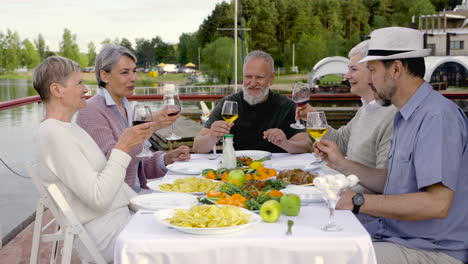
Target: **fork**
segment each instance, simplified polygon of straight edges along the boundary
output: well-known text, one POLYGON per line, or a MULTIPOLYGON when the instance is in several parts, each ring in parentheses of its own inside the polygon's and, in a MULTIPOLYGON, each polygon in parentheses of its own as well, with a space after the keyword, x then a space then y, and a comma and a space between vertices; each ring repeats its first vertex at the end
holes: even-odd
POLYGON ((288 225, 288 229, 287 230, 286 235, 292 235, 292 227, 294 223, 294 221, 292 220, 288 220, 287 225, 288 225))

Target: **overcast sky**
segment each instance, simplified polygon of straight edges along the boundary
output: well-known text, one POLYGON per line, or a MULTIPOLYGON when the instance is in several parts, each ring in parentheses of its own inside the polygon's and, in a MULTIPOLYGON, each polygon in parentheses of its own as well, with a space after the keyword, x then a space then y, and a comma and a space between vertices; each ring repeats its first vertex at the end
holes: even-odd
POLYGON ((22 40, 26 38, 32 41, 37 38, 39 32, 43 35, 50 50, 57 51, 62 37, 64 28, 68 28, 72 33, 76 35, 81 52, 87 52, 87 44, 92 41, 99 49, 101 41, 107 38, 113 39, 125 37, 134 43, 135 38, 143 38, 150 39, 158 34, 165 42, 177 43, 180 34, 195 32, 206 17, 211 14, 216 4, 227 0, 73 0, 0 0, 0 32, 6 33, 7 28, 18 32, 22 40))

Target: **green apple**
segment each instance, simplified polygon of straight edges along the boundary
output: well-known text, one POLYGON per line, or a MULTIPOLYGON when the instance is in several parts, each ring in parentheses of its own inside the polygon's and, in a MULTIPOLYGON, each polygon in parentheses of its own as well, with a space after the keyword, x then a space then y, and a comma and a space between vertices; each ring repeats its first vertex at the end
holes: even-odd
POLYGON ((281 206, 279 202, 275 200, 268 200, 262 204, 260 211, 260 215, 265 222, 269 222, 272 223, 277 221, 281 214, 281 206))
POLYGON ((290 193, 282 196, 280 200, 280 203, 282 210, 283 213, 288 216, 296 216, 299 214, 301 205, 301 201, 299 197, 295 194, 290 193))
POLYGON ((245 179, 245 173, 241 170, 233 170, 229 172, 227 181, 230 183, 232 183, 240 187, 241 187, 244 185, 245 179))

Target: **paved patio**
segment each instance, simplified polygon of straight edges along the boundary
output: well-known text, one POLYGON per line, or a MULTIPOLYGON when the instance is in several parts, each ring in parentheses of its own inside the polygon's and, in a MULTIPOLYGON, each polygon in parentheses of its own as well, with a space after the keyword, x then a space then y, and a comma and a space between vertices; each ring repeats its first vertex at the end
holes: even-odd
MULTIPOLYGON (((24 264, 29 263, 30 255, 33 233, 34 226, 34 222, 32 222, 12 240, 2 248, 0 248, 0 263, 11 264, 24 264)), ((38 263, 49 263, 51 251, 52 242, 42 242, 40 245, 38 260, 38 263)), ((52 218, 51 212, 47 210, 44 215, 44 220, 45 224, 49 222, 52 218)), ((72 259, 71 263, 81 263, 78 257, 75 254, 72 259)), ((45 231, 52 233, 53 231, 53 226, 51 226, 45 231)), ((60 263, 60 255, 57 262, 60 263)), ((58 249, 61 250, 61 247, 58 249)))

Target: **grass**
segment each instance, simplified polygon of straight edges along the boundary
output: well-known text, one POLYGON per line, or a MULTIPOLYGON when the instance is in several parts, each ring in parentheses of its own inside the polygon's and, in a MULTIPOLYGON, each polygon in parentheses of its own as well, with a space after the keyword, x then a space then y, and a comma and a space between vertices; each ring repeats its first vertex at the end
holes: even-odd
POLYGON ((13 72, 15 73, 10 73, 0 74, 0 79, 12 79, 16 80, 23 79, 31 79, 31 72, 27 72, 21 73, 13 72))

